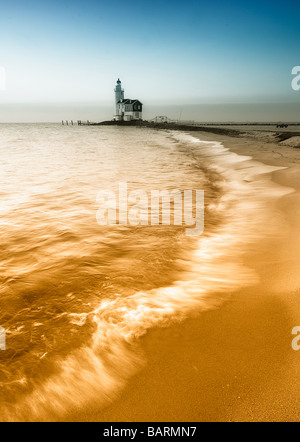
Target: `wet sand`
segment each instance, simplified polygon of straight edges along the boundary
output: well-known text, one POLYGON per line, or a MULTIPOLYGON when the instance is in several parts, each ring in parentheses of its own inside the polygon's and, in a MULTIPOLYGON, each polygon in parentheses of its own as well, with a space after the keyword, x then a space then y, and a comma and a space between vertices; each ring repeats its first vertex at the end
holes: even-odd
POLYGON ((96 404, 90 404, 83 413, 72 413, 67 420, 96 421, 152 421, 156 422, 171 421, 300 421, 300 383, 299 378, 300 354, 291 349, 292 329, 300 324, 300 266, 299 261, 300 239, 300 150, 278 144, 265 142, 253 137, 237 138, 193 132, 192 136, 198 136, 202 139, 221 141, 234 152, 251 156, 262 163, 288 168, 273 173, 273 180, 281 185, 294 188, 295 192, 279 199, 276 205, 282 224, 282 235, 275 237, 269 236, 254 246, 244 258, 246 265, 256 270, 260 278, 260 284, 233 294, 230 299, 217 310, 209 311, 166 329, 153 329, 140 341, 147 360, 147 366, 130 381, 119 397, 107 408, 99 409, 96 404))

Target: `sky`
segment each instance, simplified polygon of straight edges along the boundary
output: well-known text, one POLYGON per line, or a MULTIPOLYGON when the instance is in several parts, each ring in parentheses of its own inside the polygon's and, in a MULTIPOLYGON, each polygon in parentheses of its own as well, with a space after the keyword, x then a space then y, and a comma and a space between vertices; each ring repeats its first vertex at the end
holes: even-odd
POLYGON ((271 119, 300 119, 300 92, 291 90, 292 68, 300 65, 299 1, 216 0, 212 1, 192 0, 129 1, 113 0, 84 1, 55 0, 49 1, 21 0, 6 2, 0 0, 0 66, 6 77, 5 91, 0 89, 0 121, 58 121, 63 118, 76 119, 111 118, 113 111, 115 82, 120 77, 127 98, 139 98, 144 104, 145 113, 149 119, 151 114, 169 112, 171 117, 181 114, 187 119, 210 119, 214 117, 214 110, 218 109, 218 119, 226 121, 236 118, 255 119, 255 108, 259 112, 267 103, 271 119))

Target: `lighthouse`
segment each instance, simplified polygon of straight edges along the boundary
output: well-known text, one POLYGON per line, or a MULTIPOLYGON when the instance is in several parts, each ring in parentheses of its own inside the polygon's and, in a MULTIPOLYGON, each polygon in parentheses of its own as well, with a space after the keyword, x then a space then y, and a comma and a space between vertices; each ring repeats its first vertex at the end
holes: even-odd
POLYGON ((116 109, 115 113, 114 120, 130 121, 135 120, 142 120, 142 110, 143 104, 139 100, 135 99, 124 99, 124 89, 122 89, 121 81, 122 80, 118 79, 115 89, 115 103, 116 109))
POLYGON ((121 117, 120 110, 120 106, 119 108, 118 103, 123 101, 124 99, 124 89, 122 89, 122 87, 120 79, 118 79, 115 89, 115 95, 116 113, 116 117, 121 117))

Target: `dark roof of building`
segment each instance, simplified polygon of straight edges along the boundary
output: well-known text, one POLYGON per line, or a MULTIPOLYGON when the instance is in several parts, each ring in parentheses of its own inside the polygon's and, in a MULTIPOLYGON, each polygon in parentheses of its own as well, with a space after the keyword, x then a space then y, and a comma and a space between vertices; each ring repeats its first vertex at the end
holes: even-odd
POLYGON ((124 100, 119 100, 117 104, 138 104, 142 105, 142 104, 139 100, 135 99, 122 99, 124 100))

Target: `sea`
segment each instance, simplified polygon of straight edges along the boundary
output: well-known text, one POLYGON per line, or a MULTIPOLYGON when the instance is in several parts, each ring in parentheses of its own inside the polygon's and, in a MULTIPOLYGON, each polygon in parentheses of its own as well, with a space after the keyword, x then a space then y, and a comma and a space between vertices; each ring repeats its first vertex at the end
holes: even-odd
MULTIPOLYGON (((126 385, 148 362, 141 349, 142 337, 153 328, 167 327, 201 313, 205 310, 219 308, 233 292, 243 287, 258 284, 258 275, 244 263, 244 255, 265 233, 266 220, 281 189, 271 181, 271 173, 277 169, 255 162, 250 157, 234 154, 220 141, 201 140, 201 136, 178 131, 136 127, 100 126, 62 126, 58 124, 0 124, 0 326, 5 334, 5 350, 0 350, 0 421, 43 421, 59 419, 74 409, 84 409, 92 400, 103 406, 116 400, 126 385), (100 225, 97 219, 99 204, 98 193, 104 190, 116 193, 119 183, 126 183, 129 191, 142 190, 149 193, 153 190, 167 191, 204 190, 204 231, 198 236, 187 236, 185 225, 122 225, 116 224, 100 225)), ((272 226, 268 226, 268 234, 272 235, 272 226)))

